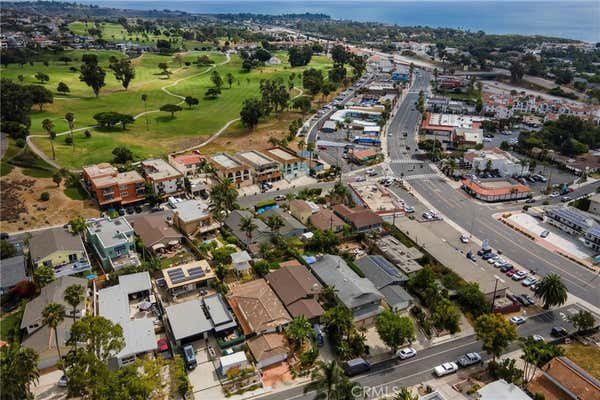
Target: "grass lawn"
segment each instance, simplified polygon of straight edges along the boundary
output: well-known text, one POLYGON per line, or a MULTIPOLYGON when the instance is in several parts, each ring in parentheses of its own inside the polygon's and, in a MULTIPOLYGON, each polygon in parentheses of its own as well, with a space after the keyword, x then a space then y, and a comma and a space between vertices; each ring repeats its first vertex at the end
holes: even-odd
POLYGON ((579 343, 573 343, 561 346, 565 351, 565 355, 597 379, 600 379, 600 349, 595 346, 585 346, 579 343))
POLYGON ((22 313, 18 310, 11 314, 4 316, 0 321, 0 340, 12 342, 14 337, 15 332, 18 332, 21 321, 22 313))
MULTIPOLYGON (((65 143, 66 135, 57 137, 54 142, 58 163, 68 168, 79 168, 85 165, 113 160, 112 151, 116 146, 126 146, 133 152, 136 160, 164 155, 175 150, 196 145, 221 128, 227 121, 238 117, 243 101, 249 98, 259 96, 259 84, 262 79, 287 78, 291 72, 298 74, 294 85, 301 87, 301 71, 312 67, 325 70, 331 63, 325 56, 315 56, 308 67, 291 68, 287 63, 287 53, 277 53, 283 64, 264 67, 247 73, 241 72, 241 60, 238 55, 233 55, 230 63, 216 67, 224 81, 228 73, 233 74, 235 81, 230 89, 226 83, 219 98, 214 100, 204 99, 204 93, 212 84, 207 67, 178 65, 170 56, 146 54, 134 60, 136 67, 136 77, 126 92, 107 69, 106 84, 98 98, 78 78, 78 73, 69 72, 69 66, 57 61, 51 62, 47 72, 51 81, 45 85, 53 91, 61 80, 71 87, 71 95, 56 97, 54 103, 45 106, 43 111, 33 111, 31 133, 45 135, 40 123, 46 118, 54 119, 56 133, 65 132, 68 128, 63 117, 66 112, 74 112, 76 129, 95 124, 93 114, 103 111, 116 111, 136 115, 147 110, 155 110, 168 103, 179 103, 179 99, 160 89, 168 84, 170 93, 182 96, 192 96, 200 99, 200 104, 190 109, 183 103, 184 109, 172 118, 167 113, 155 112, 139 118, 124 131, 119 128, 109 131, 90 129, 92 137, 87 139, 83 131, 74 132, 75 149, 65 143), (157 65, 161 62, 169 63, 172 74, 167 78, 161 75, 157 65), (141 100, 142 93, 149 97, 146 106, 141 100)), ((12 65, 1 71, 3 77, 15 78, 20 74, 25 76, 25 83, 35 83, 34 75, 41 68, 36 65, 22 67, 12 65)), ((34 138, 34 143, 47 154, 51 154, 50 141, 45 138, 34 138)), ((226 57, 219 53, 208 53, 216 63, 224 61, 226 57)), ((201 53, 193 52, 185 55, 186 62, 195 60, 201 53)), ((104 52, 100 58, 101 65, 107 66, 109 56, 104 52)), ((72 59, 79 59, 84 51, 73 51, 72 59)), ((80 62, 72 62, 75 67, 80 62)))

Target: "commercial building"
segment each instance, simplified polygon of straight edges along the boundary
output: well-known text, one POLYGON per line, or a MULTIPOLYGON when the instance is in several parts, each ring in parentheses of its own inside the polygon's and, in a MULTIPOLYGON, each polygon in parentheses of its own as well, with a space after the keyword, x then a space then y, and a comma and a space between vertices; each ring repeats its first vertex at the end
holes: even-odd
POLYGON ((483 143, 483 129, 479 128, 465 128, 460 127, 454 128, 452 140, 455 146, 473 146, 478 145, 483 143))
POLYGON ((253 181, 251 167, 242 163, 230 156, 224 153, 219 153, 209 157, 209 162, 214 166, 215 173, 219 180, 223 181, 223 180, 228 179, 239 188, 253 184, 253 181))
POLYGON ((381 303, 384 297, 376 288, 370 280, 358 276, 346 263, 342 258, 336 255, 331 255, 327 254, 316 258, 316 262, 310 265, 311 270, 322 283, 330 287, 334 287, 338 298, 352 313, 354 322, 364 326, 373 324, 375 319, 383 310, 381 303))
POLYGON ((107 218, 92 219, 87 222, 86 240, 94 250, 102 265, 105 270, 118 270, 127 266, 137 266, 141 264, 135 249, 135 232, 127 220, 123 217, 113 219, 107 218))
POLYGON ((434 139, 439 141, 446 147, 452 147, 454 140, 454 132, 456 128, 466 129, 481 129, 481 122, 488 119, 484 117, 467 115, 445 114, 426 112, 420 127, 420 133, 426 137, 426 139, 434 139))
POLYGON ((378 149, 374 148, 368 148, 364 149, 359 149, 348 152, 348 158, 358 164, 366 164, 377 159, 380 153, 378 149))
POLYGON ((598 193, 593 195, 589 198, 590 204, 588 210, 591 213, 600 216, 600 193, 598 193))
POLYGON ((327 133, 332 133, 336 131, 337 129, 337 125, 336 121, 330 120, 328 120, 324 122, 321 128, 321 131, 327 133))
POLYGON ((506 152, 495 147, 480 149, 479 150, 471 149, 464 153, 463 157, 463 161, 465 165, 474 169, 482 171, 485 170, 496 171, 503 177, 517 177, 528 173, 517 158, 506 152))
POLYGON ((62 227, 46 229, 34 233, 29 242, 29 249, 30 259, 34 270, 42 265, 53 268, 56 277, 70 275, 91 269, 90 262, 85 248, 80 235, 73 233, 62 227))
POLYGON ((273 182, 281 180, 282 176, 279 165, 276 161, 257 151, 253 150, 238 152, 234 157, 243 163, 252 167, 253 181, 259 184, 267 182, 273 182))
POLYGON ((599 252, 600 252, 600 225, 595 227, 590 228, 585 232, 584 237, 584 243, 594 251, 599 252))
POLYGON ((593 215, 572 207, 564 206, 566 207, 559 206, 546 209, 546 221, 550 224, 572 235, 582 235, 592 228, 596 228, 599 226, 597 217, 593 215))
POLYGON ((82 176, 85 188, 101 207, 106 206, 125 205, 145 200, 145 179, 136 171, 119 172, 117 168, 108 163, 102 163, 83 167, 82 176))
POLYGON ((292 180, 298 177, 305 176, 308 172, 308 167, 304 159, 288 149, 281 147, 274 147, 263 151, 267 156, 279 163, 280 170, 286 180, 292 180))
POLYGON ((422 266, 416 261, 420 259, 425 255, 415 247, 407 247, 397 239, 390 235, 387 235, 377 240, 376 245, 380 252, 406 275, 410 276, 414 275, 417 271, 421 270, 422 266))
POLYGON ((197 199, 191 199, 189 200, 184 200, 173 204, 173 225, 186 235, 190 237, 206 234, 216 230, 220 227, 220 223, 214 220, 212 213, 209 209, 207 202, 197 199))
POLYGON ((378 255, 368 255, 356 261, 357 265, 364 274, 367 279, 369 279, 385 298, 386 303, 394 310, 406 310, 412 303, 412 297, 401 285, 408 281, 408 277, 404 274, 396 267, 382 256, 378 255))
POLYGON ((497 202, 524 199, 530 197, 532 193, 530 188, 519 183, 513 183, 509 181, 500 179, 482 182, 467 178, 462 180, 462 186, 463 190, 475 198, 487 202, 497 202))
POLYGON ((151 184, 155 193, 156 193, 162 197, 173 196, 178 196, 184 194, 185 190, 184 183, 184 175, 164 160, 162 159, 153 159, 140 162, 147 182, 151 184))

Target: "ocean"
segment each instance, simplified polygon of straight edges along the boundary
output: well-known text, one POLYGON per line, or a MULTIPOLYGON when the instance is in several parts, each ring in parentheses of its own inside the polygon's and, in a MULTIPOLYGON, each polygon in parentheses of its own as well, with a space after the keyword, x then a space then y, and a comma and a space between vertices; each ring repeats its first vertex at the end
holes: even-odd
POLYGON ((457 1, 450 0, 442 1, 372 1, 368 0, 358 1, 314 1, 283 0, 277 1, 251 0, 191 1, 155 1, 133 0, 128 1, 108 0, 82 2, 111 7, 150 10, 155 9, 160 10, 164 9, 177 10, 193 13, 258 13, 263 14, 310 13, 324 13, 335 19, 389 23, 405 26, 424 26, 457 28, 473 31, 483 30, 487 33, 508 34, 542 35, 574 39, 591 42, 600 42, 600 1, 596 0, 517 1, 513 0, 502 1, 494 0, 457 1))

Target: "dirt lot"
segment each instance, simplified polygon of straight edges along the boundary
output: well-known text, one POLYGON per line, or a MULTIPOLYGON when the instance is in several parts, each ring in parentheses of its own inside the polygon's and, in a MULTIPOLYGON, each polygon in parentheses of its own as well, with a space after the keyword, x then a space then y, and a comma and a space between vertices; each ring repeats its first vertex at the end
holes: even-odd
POLYGON ((565 351, 565 355, 596 378, 600 380, 600 363, 597 362, 600 358, 600 348, 593 346, 585 346, 579 343, 573 343, 571 344, 562 346, 565 351))
POLYGON ((99 216, 99 212, 92 200, 84 201, 72 200, 64 194, 62 186, 58 188, 51 178, 33 178, 23 174, 21 168, 15 167, 9 174, 0 178, 0 229, 4 232, 13 232, 47 226, 63 224, 74 217, 81 216, 88 218, 99 216), (49 201, 45 202, 39 200, 41 192, 48 192, 50 196, 49 201))

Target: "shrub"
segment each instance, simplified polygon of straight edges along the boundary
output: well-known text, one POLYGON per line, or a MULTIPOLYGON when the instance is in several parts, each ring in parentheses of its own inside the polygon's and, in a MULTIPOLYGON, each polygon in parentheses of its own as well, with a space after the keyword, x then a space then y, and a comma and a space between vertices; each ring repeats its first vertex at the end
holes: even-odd
POLYGON ((92 135, 90 131, 88 130, 87 129, 84 133, 84 134, 86 138, 90 138, 92 135))
POLYGON ((43 201, 49 201, 50 197, 49 193, 47 192, 42 192, 40 195, 40 200, 43 201))
POLYGON ((65 139, 65 144, 70 145, 74 144, 73 143, 73 138, 69 136, 68 135, 65 139))
POLYGON ((16 143, 16 146, 20 148, 24 148, 26 144, 26 143, 25 139, 21 138, 18 138, 15 143, 16 143))

